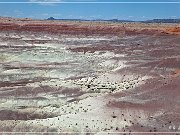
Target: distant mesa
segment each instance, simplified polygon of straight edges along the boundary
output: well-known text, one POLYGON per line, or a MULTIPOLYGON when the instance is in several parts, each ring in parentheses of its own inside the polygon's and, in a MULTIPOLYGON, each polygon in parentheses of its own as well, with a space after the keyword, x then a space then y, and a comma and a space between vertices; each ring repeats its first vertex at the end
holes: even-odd
POLYGON ((143 22, 150 23, 180 23, 180 19, 152 19, 154 20, 149 20, 143 22))
POLYGON ((60 20, 75 21, 101 21, 116 22, 134 22, 149 23, 180 23, 180 19, 156 19, 150 20, 140 21, 126 20, 112 19, 106 20, 108 19, 91 19, 93 20, 89 19, 55 19, 54 17, 50 17, 46 20, 60 20))
POLYGON ((56 20, 54 17, 50 17, 46 20, 56 20))

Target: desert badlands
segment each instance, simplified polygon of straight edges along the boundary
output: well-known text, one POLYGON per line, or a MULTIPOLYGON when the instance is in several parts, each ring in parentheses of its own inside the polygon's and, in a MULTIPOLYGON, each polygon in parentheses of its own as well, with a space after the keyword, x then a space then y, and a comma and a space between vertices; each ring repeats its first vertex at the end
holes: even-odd
POLYGON ((22 19, 0 18, 0 130, 1 134, 8 134, 12 133, 21 134, 87 134, 120 134, 124 135, 143 134, 159 134, 176 135, 180 134, 180 24, 130 23, 97 22, 75 21, 57 21, 22 19))

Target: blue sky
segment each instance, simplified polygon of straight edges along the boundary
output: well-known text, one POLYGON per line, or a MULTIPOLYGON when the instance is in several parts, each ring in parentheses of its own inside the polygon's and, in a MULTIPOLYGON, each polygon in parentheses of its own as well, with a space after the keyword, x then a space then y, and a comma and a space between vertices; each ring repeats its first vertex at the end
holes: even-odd
MULTIPOLYGON (((180 3, 161 3, 157 4, 153 3, 151 4, 147 3, 135 4, 129 4, 125 3, 117 4, 110 3, 106 4, 102 3, 95 4, 94 2, 93 4, 87 3, 61 3, 55 4, 47 3, 49 4, 28 3, 14 4, 0 3, 0 16, 5 16, 23 18, 29 18, 44 19, 49 17, 62 18, 73 19, 77 18, 78 19, 116 19, 139 20, 145 20, 159 18, 180 18, 180 3)), ((146 0, 15 0, 20 2, 36 2, 40 1, 53 2, 70 2, 70 1, 74 2, 78 1, 83 2, 91 1, 96 2, 109 2, 107 1, 115 2, 119 1, 120 2, 147 2, 146 0)), ((155 1, 156 2, 180 2, 180 0, 149 0, 149 2, 155 1)), ((13 0, 0 0, 0 2, 16 2, 13 0)))

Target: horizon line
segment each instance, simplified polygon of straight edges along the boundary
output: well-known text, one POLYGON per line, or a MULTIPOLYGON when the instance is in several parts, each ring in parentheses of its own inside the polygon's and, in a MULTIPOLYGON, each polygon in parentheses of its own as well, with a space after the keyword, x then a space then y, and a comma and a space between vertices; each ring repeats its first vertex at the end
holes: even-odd
POLYGON ((78 1, 76 2, 72 2, 74 1, 70 2, 65 1, 53 2, 41 2, 35 1, 37 2, 33 1, 35 2, 22 2, 16 1, 18 2, 0 2, 0 4, 82 4, 80 3, 89 4, 180 4, 180 0, 179 2, 172 2, 174 1, 170 2, 171 1, 167 2, 151 2, 153 1, 149 2, 151 1, 145 2, 139 2, 141 1, 133 2, 112 2, 108 1, 110 2, 104 2, 106 1, 102 2, 100 2, 96 1, 98 2, 93 1, 85 2, 86 1, 82 2, 78 1))
MULTIPOLYGON (((109 18, 111 19, 96 18, 92 19, 88 18, 90 19, 86 18, 56 18, 52 17, 53 18, 55 18, 51 20, 78 20, 93 21, 97 21, 95 20, 100 21, 98 20, 103 21, 108 21, 112 20, 123 21, 136 21, 134 22, 139 21, 146 21, 157 20, 155 19, 160 20, 165 20, 174 19, 178 19, 179 21, 180 18, 151 18, 143 20, 139 20, 127 19, 125 19, 111 18, 113 19, 109 18)), ((50 17, 46 18, 43 19, 47 19, 47 20, 51 18, 51 15, 50 17)))
MULTIPOLYGON (((127 19, 113 18, 106 19, 104 18, 58 18, 51 16, 50 16, 46 18, 42 18, 41 20, 44 19, 42 20, 47 20, 51 18, 53 18, 53 20, 78 20, 93 21, 99 20, 106 21, 112 20, 125 21, 149 21, 157 19, 160 20, 158 19, 163 20, 176 19, 180 19, 180 18, 169 18, 171 17, 165 18, 151 18, 147 19, 149 18, 143 20, 139 20, 127 19)), ((5 18, 21 19, 26 19, 24 18, 32 19, 36 19, 34 20, 39 19, 41 18, 36 18, 22 17, 8 16, 1 16, 0 14, 0 17, 5 18)))
MULTIPOLYGON (((100 133, 129 133, 140 134, 138 133, 142 134, 146 133, 150 134, 159 133, 167 134, 171 133, 175 134, 174 133, 178 134, 176 133, 180 133, 180 132, 175 132, 177 131, 173 132, 106 132, 102 131, 104 132, 100 131, 100 133)), ((74 131, 76 132, 0 132, 1 133, 98 133, 96 132, 80 132, 76 131, 78 132, 74 131)))

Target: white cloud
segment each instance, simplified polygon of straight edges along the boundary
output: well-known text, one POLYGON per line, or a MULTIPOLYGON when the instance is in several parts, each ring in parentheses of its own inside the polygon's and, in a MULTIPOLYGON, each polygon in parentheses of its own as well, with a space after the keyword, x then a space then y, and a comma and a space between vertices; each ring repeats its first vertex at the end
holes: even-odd
POLYGON ((63 0, 29 0, 29 2, 37 2, 41 5, 55 5, 56 2, 61 2, 63 0))
POLYGON ((128 18, 134 18, 134 16, 128 16, 128 18))
POLYGON ((28 0, 31 2, 60 2, 62 0, 28 0))
POLYGON ((177 19, 177 16, 172 16, 169 18, 173 19, 177 19))

